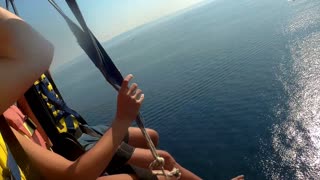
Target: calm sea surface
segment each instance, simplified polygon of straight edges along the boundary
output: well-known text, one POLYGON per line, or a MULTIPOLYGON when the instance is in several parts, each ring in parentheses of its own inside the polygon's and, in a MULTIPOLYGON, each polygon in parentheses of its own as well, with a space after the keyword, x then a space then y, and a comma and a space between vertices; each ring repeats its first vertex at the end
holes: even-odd
MULTIPOLYGON (((146 99, 142 109, 146 126, 157 130, 161 137, 159 147, 168 151, 184 166, 205 179, 228 179, 242 173, 249 179, 320 179, 320 28, 320 1, 316 0, 217 0, 191 10, 167 17, 124 34, 104 44, 105 48, 123 74, 133 73, 137 82, 145 92, 146 99)), ((79 112, 92 124, 110 123, 114 116, 116 104, 116 94, 99 73, 86 56, 82 56, 54 72, 54 78, 68 104, 79 112)))

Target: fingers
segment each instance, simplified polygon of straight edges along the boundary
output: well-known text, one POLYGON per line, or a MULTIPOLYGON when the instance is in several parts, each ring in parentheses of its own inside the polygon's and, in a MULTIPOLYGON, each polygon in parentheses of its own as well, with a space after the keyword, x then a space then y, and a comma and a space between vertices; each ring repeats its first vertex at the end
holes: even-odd
POLYGON ((141 94, 140 99, 137 100, 137 102, 141 104, 143 102, 144 98, 144 94, 141 94))
POLYGON ((129 81, 134 77, 132 76, 134 75, 130 74, 126 76, 123 81, 120 89, 121 92, 126 92, 128 88, 129 81))
POLYGON ((136 83, 133 83, 129 89, 127 93, 129 95, 134 95, 136 92, 136 90, 138 86, 136 83))
POLYGON ((131 98, 136 100, 138 104, 139 103, 142 103, 144 99, 144 94, 142 94, 142 90, 140 89, 138 89, 138 85, 135 83, 134 83, 128 88, 129 83, 133 76, 134 75, 130 74, 126 76, 123 81, 121 87, 119 91, 124 94, 131 96, 131 98))
POLYGON ((144 94, 142 94, 142 90, 138 89, 134 95, 131 97, 137 100, 138 101, 136 102, 141 104, 143 102, 144 98, 144 94))
POLYGON ((142 93, 142 91, 143 90, 139 89, 137 90, 133 93, 132 94, 132 98, 137 99, 139 98, 142 93))

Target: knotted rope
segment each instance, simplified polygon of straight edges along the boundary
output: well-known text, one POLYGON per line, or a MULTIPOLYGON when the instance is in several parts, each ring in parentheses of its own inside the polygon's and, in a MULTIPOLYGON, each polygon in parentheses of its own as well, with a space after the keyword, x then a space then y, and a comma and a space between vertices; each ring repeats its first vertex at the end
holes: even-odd
POLYGON ((178 179, 181 177, 181 173, 179 169, 177 168, 173 168, 173 170, 168 173, 166 173, 164 167, 165 163, 165 159, 158 154, 154 145, 148 133, 147 133, 143 123, 141 114, 139 112, 139 114, 136 121, 138 126, 147 142, 147 144, 155 160, 154 161, 150 163, 149 168, 152 172, 155 168, 160 168, 162 172, 157 172, 152 174, 159 175, 164 175, 166 178, 167 179, 174 176, 178 179))

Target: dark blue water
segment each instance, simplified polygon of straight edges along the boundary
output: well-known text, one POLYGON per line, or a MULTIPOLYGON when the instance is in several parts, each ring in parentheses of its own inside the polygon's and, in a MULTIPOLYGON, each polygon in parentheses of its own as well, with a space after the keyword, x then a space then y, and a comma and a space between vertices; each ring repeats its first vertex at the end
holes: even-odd
MULTIPOLYGON (((147 127, 156 129, 160 135, 160 148, 169 151, 179 163, 205 179, 228 179, 239 174, 244 174, 249 179, 316 179, 320 163, 317 158, 304 161, 298 155, 310 154, 312 150, 314 156, 318 157, 317 146, 311 146, 314 142, 311 137, 320 141, 319 137, 310 133, 309 126, 293 126, 291 122, 304 122, 304 118, 297 119, 295 115, 311 110, 301 108, 301 101, 306 102, 303 98, 304 91, 300 90, 309 79, 298 78, 302 74, 307 76, 313 73, 316 78, 317 71, 305 71, 315 66, 320 67, 316 60, 320 57, 318 52, 320 39, 318 34, 320 18, 318 12, 320 6, 317 1, 255 0, 218 0, 194 9, 165 18, 126 33, 104 44, 107 51, 123 74, 133 73, 136 81, 144 91, 146 98, 142 109, 147 127), (302 66, 300 61, 306 59, 307 55, 313 57, 314 66, 302 66), (299 141, 299 136, 288 137, 293 134, 303 134, 303 142, 299 141), (306 140, 310 146, 303 144, 306 140), (306 147, 305 152, 300 150, 306 147), (297 154, 291 157, 292 152, 297 154)), ((86 56, 82 56, 54 72, 54 78, 68 104, 82 114, 91 124, 110 123, 114 117, 116 104, 116 94, 99 73, 86 56)), ((313 122, 313 127, 320 123, 320 109, 317 105, 314 109, 314 117, 308 122, 313 122)), ((317 93, 313 93, 311 100, 319 99, 317 93)), ((315 86, 312 92, 318 92, 315 86)))

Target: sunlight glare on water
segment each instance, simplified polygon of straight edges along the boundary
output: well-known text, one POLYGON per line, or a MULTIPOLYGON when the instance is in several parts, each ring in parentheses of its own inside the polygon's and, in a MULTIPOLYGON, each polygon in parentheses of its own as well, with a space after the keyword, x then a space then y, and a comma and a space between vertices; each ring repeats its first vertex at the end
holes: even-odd
POLYGON ((320 179, 320 89, 320 32, 316 31, 314 27, 319 27, 320 18, 319 11, 319 7, 313 5, 317 3, 311 3, 306 5, 304 10, 292 19, 287 28, 287 32, 290 40, 288 45, 291 55, 291 62, 286 74, 290 74, 289 77, 282 79, 285 90, 288 96, 286 118, 281 123, 274 126, 272 145, 275 154, 280 160, 277 165, 281 170, 274 170, 271 176, 272 179, 281 179, 290 177, 294 179, 320 179))

